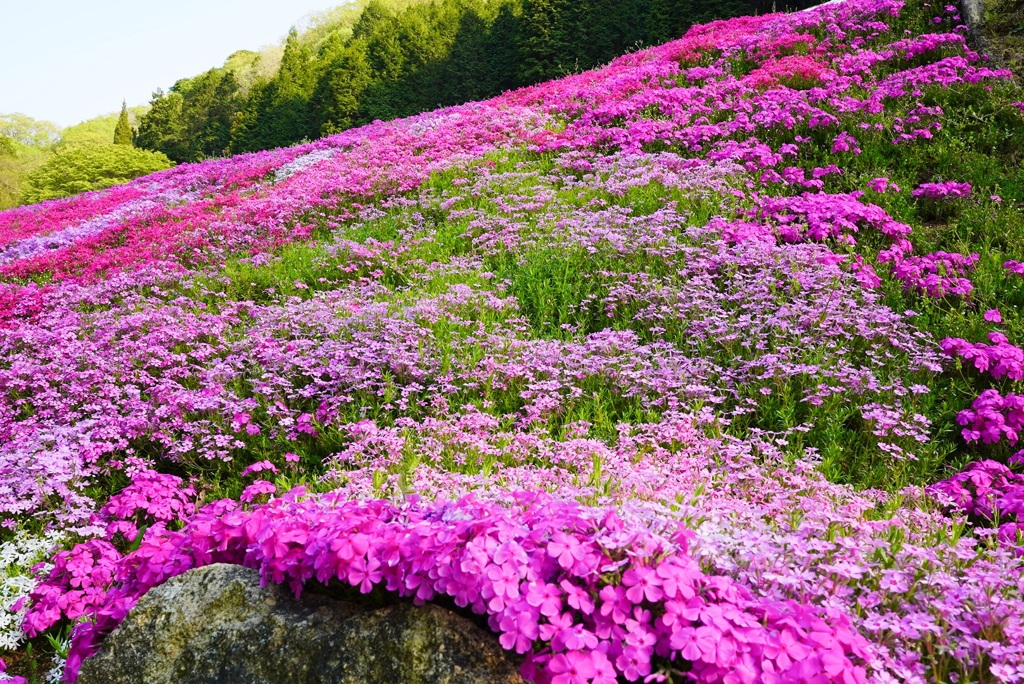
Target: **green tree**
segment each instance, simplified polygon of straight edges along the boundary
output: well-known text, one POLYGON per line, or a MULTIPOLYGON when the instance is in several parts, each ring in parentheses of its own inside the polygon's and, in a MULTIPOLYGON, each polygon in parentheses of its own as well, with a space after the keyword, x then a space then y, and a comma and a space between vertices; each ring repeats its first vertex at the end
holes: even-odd
POLYGON ((489 39, 488 20, 475 8, 469 8, 459 19, 457 32, 443 61, 438 78, 438 88, 440 96, 440 104, 451 105, 469 101, 478 100, 497 94, 496 79, 491 69, 492 65, 489 51, 493 46, 489 39))
POLYGON ((201 154, 205 158, 224 155, 230 148, 232 124, 240 103, 239 100, 240 88, 236 77, 232 71, 224 71, 218 82, 209 102, 203 113, 202 125, 197 130, 197 138, 201 154))
POLYGON ((20 180, 16 165, 17 156, 17 147, 15 141, 9 137, 0 135, 0 210, 8 208, 17 204, 20 187, 20 180))
MULTIPOLYGON (((399 116, 406 116, 434 109, 445 103, 445 80, 447 73, 445 66, 458 36, 462 18, 473 11, 471 0, 442 0, 438 2, 418 4, 407 9, 398 16, 399 41, 404 53, 403 75, 395 85, 393 98, 399 116)), ((471 64, 462 64, 465 70, 471 69, 471 64)))
MULTIPOLYGON (((237 51, 220 67, 175 83, 166 96, 158 91, 139 129, 135 144, 163 152, 174 161, 195 161, 220 154, 253 151, 282 146, 381 119, 385 120, 495 95, 506 90, 598 66, 639 45, 657 44, 679 37, 691 24, 753 12, 771 4, 769 0, 600 0, 353 0, 336 9, 317 16, 303 34, 291 29, 285 42, 259 52, 237 51)), ((804 7, 817 0, 789 0, 804 7)))
POLYGON ((288 145, 317 134, 311 123, 309 100, 316 85, 316 74, 310 49, 299 38, 297 32, 293 27, 287 37, 280 67, 276 75, 268 81, 254 83, 245 102, 240 108, 234 122, 231 139, 231 152, 239 152, 266 149, 288 145))
POLYGON ((191 153, 184 134, 184 123, 182 117, 184 98, 180 93, 172 91, 165 95, 162 90, 156 90, 150 103, 150 110, 140 123, 134 142, 136 147, 159 152, 176 162, 189 161, 191 153))
POLYGON ((113 140, 113 144, 124 145, 133 145, 133 131, 129 119, 128 109, 125 101, 123 101, 119 117, 114 131, 113 140))
POLYGON ((0 135, 0 210, 11 208, 20 204, 22 192, 28 175, 41 166, 51 153, 49 146, 44 148, 28 145, 6 135, 0 135))
POLYGON ((366 53, 365 40, 356 40, 327 46, 325 58, 331 60, 323 67, 310 101, 310 115, 312 128, 318 135, 328 135, 363 123, 359 118, 360 102, 363 92, 370 84, 372 75, 366 53))
POLYGON ((24 145, 40 148, 48 147, 60 139, 60 133, 58 127, 53 122, 37 120, 20 113, 0 114, 0 135, 8 137, 24 145))
POLYGON ((521 68, 524 82, 536 82, 546 80, 562 75, 566 69, 562 64, 575 63, 576 56, 570 54, 567 48, 563 31, 563 22, 568 0, 526 0, 521 17, 524 52, 524 60, 521 68))
POLYGON ((400 42, 398 20, 388 7, 377 0, 370 0, 353 29, 353 38, 365 40, 367 58, 372 74, 372 80, 360 99, 360 115, 363 120, 370 121, 377 119, 388 120, 400 115, 399 103, 395 101, 394 85, 400 80, 404 72, 404 51, 400 42))
POLYGON ((316 76, 313 66, 313 57, 308 47, 299 39, 297 31, 292 27, 287 37, 281 64, 277 76, 271 81, 272 97, 266 120, 268 142, 267 147, 277 147, 294 143, 311 135, 309 120, 308 102, 316 83, 316 76))
POLYGON ((706 3, 695 0, 650 0, 650 10, 648 15, 647 42, 651 44, 659 44, 681 37, 690 26, 711 21, 717 19, 746 14, 762 13, 771 10, 772 0, 718 0, 712 3, 706 3))
POLYGON ((52 156, 41 167, 29 174, 22 198, 24 203, 33 203, 125 183, 134 178, 168 168, 173 164, 164 154, 136 148, 131 146, 110 144, 106 145, 68 145, 57 148, 52 156))
POLYGON ((500 7, 494 20, 489 26, 486 52, 488 56, 487 63, 491 93, 496 94, 527 84, 522 75, 524 59, 524 43, 522 9, 518 2, 509 2, 500 7))
POLYGON ((176 162, 193 162, 225 154, 230 146, 231 130, 235 115, 241 105, 240 88, 234 73, 227 68, 213 68, 193 78, 177 80, 166 96, 160 91, 154 94, 149 113, 142 120, 135 141, 137 146, 162 152, 176 162))

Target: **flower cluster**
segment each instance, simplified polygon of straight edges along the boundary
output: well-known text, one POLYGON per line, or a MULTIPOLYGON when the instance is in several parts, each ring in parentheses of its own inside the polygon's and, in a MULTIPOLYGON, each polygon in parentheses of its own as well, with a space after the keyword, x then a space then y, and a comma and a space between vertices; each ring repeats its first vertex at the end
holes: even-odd
POLYGON ((972 343, 960 338, 945 338, 941 343, 942 351, 952 357, 959 357, 970 363, 977 371, 988 374, 997 379, 1006 377, 1012 380, 1024 380, 1024 350, 1017 346, 1009 343, 1008 339, 1003 333, 993 332, 988 335, 991 344, 979 343, 972 343))
POLYGON ((953 181, 938 183, 925 183, 920 185, 911 192, 912 196, 934 199, 961 198, 969 197, 972 189, 970 183, 960 183, 953 181))
POLYGON ((1009 261, 1004 262, 1003 267, 1008 271, 1015 274, 1020 275, 1024 275, 1024 262, 1022 262, 1011 260, 1007 260, 1009 261))
POLYGON ((1024 487, 1024 475, 1012 472, 1007 466, 990 460, 971 463, 954 476, 930 486, 929 490, 968 515, 978 517, 985 523, 998 525, 998 539, 1003 543, 1016 548, 1018 555, 1024 555, 1024 487))
POLYGON ((338 581, 368 593, 377 585, 420 603, 444 594, 460 607, 485 615, 505 647, 528 655, 523 673, 533 681, 614 683, 621 674, 632 681, 680 658, 691 663, 690 676, 700 682, 723 682, 741 672, 744 681, 803 682, 817 677, 852 684, 865 681, 866 643, 846 621, 797 604, 757 598, 729 578, 705 574, 686 549, 691 534, 678 527, 661 529, 641 515, 621 514, 612 509, 590 508, 535 493, 509 492, 511 507, 467 499, 397 505, 382 501, 345 501, 336 496, 307 497, 295 490, 269 504, 245 511, 223 500, 200 512, 178 533, 159 526, 146 533, 138 550, 121 558, 109 543, 95 539, 59 555, 49 579, 35 590, 27 625, 30 633, 39 633, 60 618, 88 615, 95 621, 81 625, 66 670, 72 674, 94 645, 90 639, 114 626, 145 590, 192 567, 225 560, 258 568, 267 580, 289 584, 298 595, 307 581, 338 581))
POLYGON ((180 477, 144 470, 134 474, 129 485, 116 495, 112 496, 100 510, 95 522, 108 521, 105 527, 106 534, 112 537, 115 533, 122 533, 128 541, 134 542, 139 532, 138 525, 148 526, 157 523, 168 523, 184 520, 194 512, 195 492, 191 485, 184 485, 180 477))
POLYGON ((962 434, 965 440, 969 442, 981 441, 986 444, 996 443, 1004 439, 1012 445, 1017 443, 1024 423, 1024 396, 1011 393, 1003 395, 994 389, 986 389, 973 402, 971 408, 961 411, 957 416, 957 422, 963 427, 962 434))
POLYGON ((913 290, 934 298, 940 298, 952 295, 967 297, 973 290, 973 284, 967 276, 973 269, 979 258, 977 253, 968 255, 944 252, 937 252, 920 256, 905 256, 893 251, 892 261, 894 277, 901 281, 906 289, 913 290))
POLYGON ((54 531, 39 537, 32 536, 24 533, 19 534, 12 540, 0 543, 0 566, 6 570, 0 578, 0 649, 11 650, 18 646, 23 638, 22 623, 26 610, 25 600, 36 585, 31 569, 46 569, 47 565, 37 566, 51 556, 53 552, 64 541, 61 533, 54 531))
POLYGON ((755 88, 767 88, 781 84, 789 88, 797 89, 812 88, 835 78, 835 73, 825 65, 813 57, 802 55, 790 55, 771 60, 750 73, 744 78, 755 88))

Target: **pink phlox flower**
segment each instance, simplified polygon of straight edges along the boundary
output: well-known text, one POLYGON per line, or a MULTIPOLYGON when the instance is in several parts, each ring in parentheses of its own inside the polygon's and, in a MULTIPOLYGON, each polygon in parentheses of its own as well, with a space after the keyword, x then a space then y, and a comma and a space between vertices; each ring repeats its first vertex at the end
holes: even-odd
POLYGON ((880 177, 870 180, 868 183, 869 188, 875 192, 880 193, 884 193, 888 187, 890 187, 891 183, 889 179, 885 177, 880 177))
POLYGON ((563 635, 571 629, 574 623, 572 615, 568 613, 562 613, 548 617, 546 623, 540 624, 539 628, 539 632, 541 639, 551 642, 556 645, 562 645, 562 641, 563 635))
POLYGON ((622 624, 626 620, 630 613, 632 607, 632 603, 626 595, 626 587, 607 585, 600 590, 599 595, 602 602, 600 609, 600 614, 611 619, 615 623, 622 624))
POLYGON ((562 608, 562 591, 555 585, 544 582, 538 582, 529 585, 526 595, 526 599, 529 605, 538 608, 541 614, 547 616, 552 616, 561 612, 562 608))
POLYGON ((565 593, 566 599, 570 607, 578 610, 585 615, 589 615, 593 613, 595 608, 594 602, 589 592, 582 588, 576 586, 567 580, 562 579, 559 585, 565 593))
POLYGON ((1017 261, 1013 260, 1008 260, 1003 263, 1003 268, 1012 273, 1019 275, 1024 275, 1024 262, 1017 261))
POLYGON ((592 684, 597 676, 598 670, 594 662, 594 652, 569 651, 568 652, 555 654, 550 661, 547 668, 550 673, 554 675, 551 679, 551 684, 592 684))
POLYGON ((780 671, 787 671, 795 663, 799 663, 809 657, 811 650, 803 641, 795 630, 790 628, 783 628, 776 638, 763 646, 765 656, 774 661, 780 671))
POLYGON ((629 569, 623 574, 622 583, 627 587, 626 598, 630 601, 637 604, 645 600, 655 602, 663 598, 665 594, 661 587, 662 582, 655 569, 648 566, 637 566, 629 569))
POLYGON ((361 593, 366 594, 371 592, 374 586, 380 582, 383 576, 383 571, 380 562, 374 557, 367 558, 357 557, 349 565, 347 576, 349 584, 354 587, 358 586, 361 593))
POLYGON ((702 661, 710 663, 714 663, 717 650, 717 643, 721 636, 719 630, 706 626, 698 626, 696 627, 687 627, 674 631, 670 639, 670 647, 679 652, 680 656, 686 660, 693 662, 702 661))
POLYGON ((621 654, 616 658, 615 665, 628 681, 634 681, 651 674, 651 659, 654 654, 654 649, 632 645, 624 647, 621 654))
POLYGON ((538 623, 538 613, 528 607, 521 606, 521 602, 509 608, 502 614, 498 624, 500 633, 499 641, 504 649, 513 650, 520 654, 528 653, 532 650, 534 642, 540 635, 540 629, 538 623))
POLYGON ((548 553, 551 557, 556 558, 560 566, 565 569, 571 569, 587 557, 587 550, 576 537, 571 536, 563 532, 556 532, 552 536, 547 548, 548 553))
POLYGON ((265 460, 254 463, 244 469, 243 470, 240 475, 244 477, 253 473, 263 472, 265 471, 274 473, 278 473, 278 469, 270 461, 265 460))
POLYGON ((254 501, 259 496, 265 494, 275 494, 277 489, 273 483, 265 480, 257 480, 243 490, 239 500, 246 503, 254 501))

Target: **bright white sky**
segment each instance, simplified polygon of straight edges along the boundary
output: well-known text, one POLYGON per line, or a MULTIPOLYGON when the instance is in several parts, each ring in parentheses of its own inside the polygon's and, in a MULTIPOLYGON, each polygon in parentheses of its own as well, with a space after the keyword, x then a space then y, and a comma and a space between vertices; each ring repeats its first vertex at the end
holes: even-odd
POLYGON ((119 110, 123 98, 131 106, 148 103, 157 87, 166 91, 175 81, 220 65, 238 49, 256 50, 280 41, 291 27, 312 13, 345 4, 343 0, 0 0, 0 114, 17 112, 65 126, 119 110))

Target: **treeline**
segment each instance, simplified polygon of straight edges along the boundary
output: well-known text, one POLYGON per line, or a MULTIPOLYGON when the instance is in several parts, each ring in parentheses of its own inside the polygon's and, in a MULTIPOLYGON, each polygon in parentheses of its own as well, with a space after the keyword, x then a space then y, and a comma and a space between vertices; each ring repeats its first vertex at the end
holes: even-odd
POLYGON ((22 114, 0 114, 0 211, 20 204, 36 202, 109 187, 171 166, 170 160, 162 153, 135 148, 131 145, 133 121, 137 123, 148 107, 122 107, 120 114, 104 115, 61 130, 51 122, 37 120, 22 114))
MULTIPOLYGON (((509 89, 596 67, 634 48, 662 43, 682 35, 691 25, 719 18, 772 11, 772 0, 435 0, 417 3, 399 0, 372 0, 337 21, 301 34, 293 29, 287 37, 277 70, 270 76, 250 77, 258 71, 250 59, 243 73, 233 61, 195 77, 178 81, 167 93, 155 92, 149 113, 141 119, 134 145, 162 152, 176 162, 196 161, 212 157, 289 145, 381 119, 388 120, 446 106, 491 97, 509 89)), ((814 1, 795 0, 790 5, 810 6, 814 1)))

